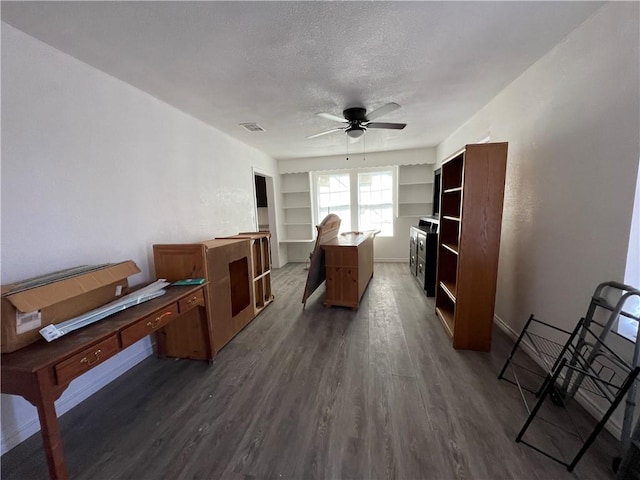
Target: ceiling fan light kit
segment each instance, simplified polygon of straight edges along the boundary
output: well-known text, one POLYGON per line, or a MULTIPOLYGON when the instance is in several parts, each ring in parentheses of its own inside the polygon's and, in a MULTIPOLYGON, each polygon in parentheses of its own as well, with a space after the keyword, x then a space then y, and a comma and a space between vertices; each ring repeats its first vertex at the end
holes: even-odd
POLYGON ((353 138, 357 138, 361 137, 364 133, 365 129, 361 127, 350 127, 346 129, 346 133, 349 137, 353 138))
POLYGON ((374 119, 400 108, 399 104, 391 102, 386 104, 371 112, 367 115, 366 109, 362 107, 356 107, 348 108, 343 111, 343 118, 337 116, 329 113, 318 113, 317 115, 329 120, 336 121, 344 124, 344 126, 335 128, 305 137, 308 139, 339 131, 345 131, 350 138, 356 139, 362 136, 368 128, 401 130, 407 125, 403 123, 377 122, 372 122, 374 119))

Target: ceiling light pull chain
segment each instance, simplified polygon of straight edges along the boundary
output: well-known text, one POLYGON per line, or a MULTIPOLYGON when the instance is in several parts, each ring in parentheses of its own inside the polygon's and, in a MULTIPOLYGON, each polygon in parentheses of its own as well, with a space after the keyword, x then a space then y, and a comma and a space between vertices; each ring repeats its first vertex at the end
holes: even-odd
POLYGON ((347 136, 345 136, 346 140, 346 161, 349 161, 349 137, 347 136))
POLYGON ((366 161, 366 135, 363 135, 363 161, 366 161))

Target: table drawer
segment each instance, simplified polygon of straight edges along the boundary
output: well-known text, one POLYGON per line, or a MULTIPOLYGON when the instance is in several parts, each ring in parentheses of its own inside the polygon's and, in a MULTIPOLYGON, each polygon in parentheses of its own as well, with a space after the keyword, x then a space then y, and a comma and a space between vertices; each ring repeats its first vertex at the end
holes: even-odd
POLYGON ((55 365, 56 380, 58 385, 65 385, 85 372, 116 354, 119 350, 118 336, 114 335, 55 365))
POLYGON ((122 348, 126 348, 146 336, 162 327, 178 316, 178 303, 173 303, 165 308, 140 320, 134 324, 122 330, 121 335, 122 348))
POLYGON ((204 293, 202 288, 195 293, 184 298, 182 298, 178 301, 179 309, 179 313, 181 314, 197 306, 204 306, 204 293))

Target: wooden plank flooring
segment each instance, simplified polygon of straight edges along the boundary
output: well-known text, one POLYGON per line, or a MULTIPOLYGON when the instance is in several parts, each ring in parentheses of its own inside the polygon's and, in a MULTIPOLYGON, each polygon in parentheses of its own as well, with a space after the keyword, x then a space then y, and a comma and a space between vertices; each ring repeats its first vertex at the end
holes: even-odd
MULTIPOLYGON (((527 415, 515 387, 496 378, 513 342, 496 328, 491 353, 455 351, 434 313, 433 301, 425 297, 403 264, 375 264, 375 273, 358 311, 323 307, 324 287, 317 290, 303 311, 300 303, 307 274, 299 263, 274 271, 273 288, 276 300, 219 353, 212 365, 196 361, 149 358, 63 416, 60 421, 70 477, 76 479, 260 479, 264 478, 327 479, 354 478, 379 479, 612 479, 611 462, 617 444, 604 432, 571 474, 560 465, 514 440, 527 415)), ((2 479, 47 478, 47 470, 38 433, 2 457, 2 479)), ((533 438, 542 442, 553 438, 541 429, 533 438)))

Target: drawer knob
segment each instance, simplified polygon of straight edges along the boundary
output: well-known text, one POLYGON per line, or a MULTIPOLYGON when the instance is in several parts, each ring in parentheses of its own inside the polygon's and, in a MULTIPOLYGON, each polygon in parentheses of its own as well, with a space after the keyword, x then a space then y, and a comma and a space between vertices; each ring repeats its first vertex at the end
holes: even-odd
POLYGON ((194 295, 194 296, 190 298, 187 302, 187 304, 191 305, 192 304, 196 302, 197 302, 198 298, 198 297, 194 295))
POLYGON ((101 353, 102 353, 100 348, 93 353, 93 359, 91 359, 87 357, 83 357, 80 362, 80 363, 84 364, 88 366, 95 364, 99 360, 101 353))
POLYGON ((151 329, 155 329, 160 323, 164 317, 172 314, 172 312, 171 311, 167 311, 155 318, 154 320, 147 322, 146 326, 150 328, 151 329))

